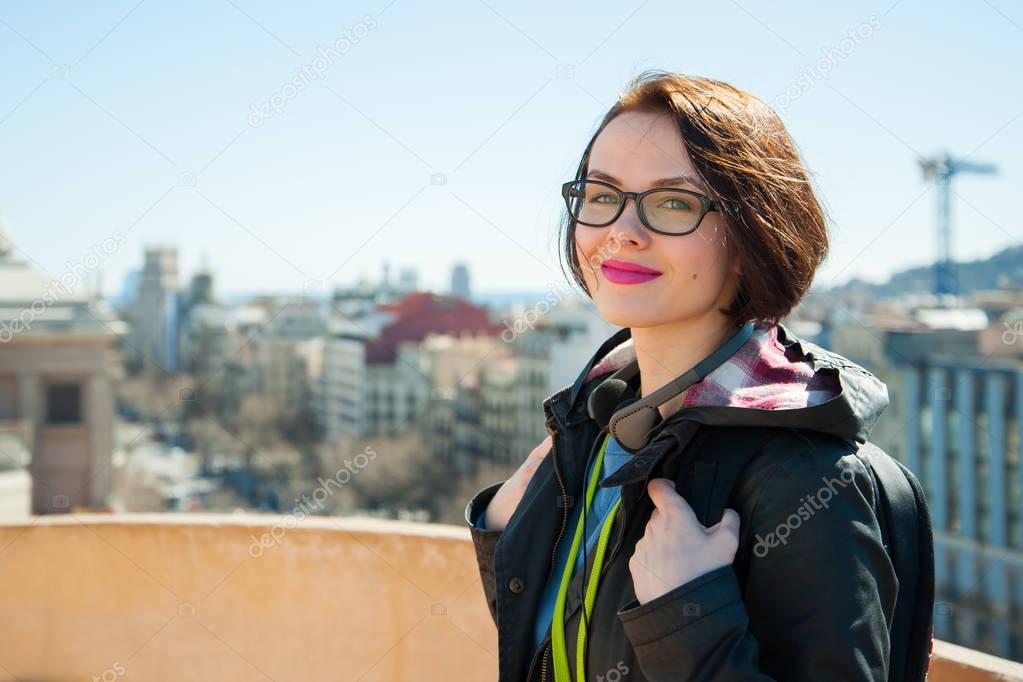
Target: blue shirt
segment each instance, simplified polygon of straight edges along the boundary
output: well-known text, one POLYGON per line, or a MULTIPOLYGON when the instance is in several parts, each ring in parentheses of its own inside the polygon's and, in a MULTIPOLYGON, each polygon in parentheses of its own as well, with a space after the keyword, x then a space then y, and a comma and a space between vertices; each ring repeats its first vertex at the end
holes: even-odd
MULTIPOLYGON (((577 504, 572 512, 565 536, 559 545, 552 579, 546 583, 537 612, 534 627, 534 649, 543 641, 551 624, 554 607, 568 552, 571 545, 571 535, 579 522, 582 504, 577 504)), ((584 552, 588 556, 587 569, 592 570, 593 562, 592 551, 595 547, 599 536, 601 527, 610 510, 620 496, 621 490, 620 485, 606 488, 597 485, 591 507, 586 513, 585 546, 580 548, 573 571, 573 575, 583 566, 584 552)), ((603 459, 600 479, 605 478, 618 470, 632 455, 623 449, 613 436, 607 436, 608 440, 603 459)), ((588 483, 596 457, 588 465, 584 480, 588 483)), ((475 526, 483 528, 484 509, 476 519, 475 526)))

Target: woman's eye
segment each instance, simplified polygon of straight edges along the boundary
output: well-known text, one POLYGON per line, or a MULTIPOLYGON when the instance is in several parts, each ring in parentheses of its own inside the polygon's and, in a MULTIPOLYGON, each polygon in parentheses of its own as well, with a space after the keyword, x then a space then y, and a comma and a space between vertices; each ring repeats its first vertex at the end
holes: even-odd
POLYGON ((612 194, 602 194, 600 195, 596 195, 590 199, 591 203, 615 203, 618 199, 612 194), (607 199, 610 201, 600 201, 603 199, 607 199))
POLYGON ((671 198, 662 202, 661 206, 670 209, 668 210, 688 211, 692 211, 693 207, 691 203, 685 199, 675 198, 671 198))

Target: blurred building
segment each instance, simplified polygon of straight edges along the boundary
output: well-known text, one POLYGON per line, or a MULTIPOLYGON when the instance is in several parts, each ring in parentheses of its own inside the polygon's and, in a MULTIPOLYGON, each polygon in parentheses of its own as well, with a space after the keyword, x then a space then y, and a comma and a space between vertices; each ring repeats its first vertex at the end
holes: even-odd
POLYGON ((891 402, 870 439, 915 472, 925 490, 934 527, 937 594, 934 636, 1001 656, 1023 659, 1023 552, 1021 440, 1023 436, 1023 337, 1001 323, 983 324, 975 312, 949 311, 939 315, 930 311, 883 325, 871 319, 833 329, 834 350, 866 366, 888 385, 891 402))
POLYGON ((514 469, 546 436, 543 400, 573 382, 595 349, 618 329, 599 316, 591 304, 567 295, 563 298, 541 298, 528 305, 516 305, 500 312, 502 332, 497 337, 474 344, 468 339, 457 340, 446 338, 429 339, 421 345, 424 367, 432 386, 424 441, 430 444, 433 456, 439 461, 451 461, 461 472, 472 473, 481 461, 514 469), (456 381, 444 368, 457 366, 456 381))
POLYGON ((417 346, 430 334, 471 335, 495 336, 498 330, 489 320, 486 309, 453 297, 417 292, 403 297, 395 302, 330 320, 323 351, 324 388, 321 420, 328 440, 336 440, 344 433, 362 436, 378 433, 398 434, 412 427, 425 408, 431 388, 419 362, 417 346))
POLYGON ((187 311, 197 305, 215 303, 215 275, 205 262, 200 270, 193 275, 190 280, 182 301, 183 317, 187 315, 187 311))
POLYGON ((267 313, 263 307, 251 305, 232 305, 213 303, 196 305, 190 309, 180 330, 179 343, 182 368, 206 381, 214 380, 238 399, 256 389, 259 381, 255 360, 256 349, 251 340, 259 335, 266 325, 267 313))
POLYGON ((408 267, 400 269, 398 278, 397 289, 403 293, 411 293, 420 290, 418 273, 414 268, 408 267))
POLYGON ((451 273, 451 279, 450 288, 452 295, 457 296, 468 301, 472 300, 469 268, 464 264, 459 263, 454 266, 451 273))
POLYGON ((124 354, 126 363, 135 370, 153 363, 169 373, 178 370, 178 346, 179 306, 177 249, 160 247, 146 249, 144 263, 134 303, 130 306, 131 332, 125 343, 124 354))
MULTIPOLYGON (((65 513, 75 508, 104 508, 110 489, 115 384, 121 373, 115 344, 128 330, 104 301, 80 292, 64 277, 52 280, 14 257, 12 246, 0 233, 0 460, 0 470, 28 472, 32 480, 31 511, 38 514, 65 513)), ((10 504, 18 482, 7 475, 5 490, 0 493, 10 504)))
POLYGON ((548 364, 537 357, 523 354, 489 362, 481 371, 479 384, 480 404, 479 421, 484 446, 482 455, 491 462, 516 468, 546 436, 542 403, 548 393, 548 364))
POLYGON ((485 399, 481 390, 481 376, 490 367, 505 360, 511 360, 509 346, 501 343, 492 335, 465 336, 460 337, 444 334, 430 334, 418 347, 418 353, 405 356, 420 367, 430 387, 424 418, 421 422, 423 443, 429 446, 433 458, 440 462, 452 463, 459 471, 467 472, 473 469, 475 462, 491 453, 489 434, 484 433, 483 415, 485 399))
POLYGON ((291 419, 304 410, 314 419, 319 412, 322 399, 322 376, 324 337, 326 330, 326 318, 319 300, 299 297, 274 301, 265 329, 253 338, 254 350, 259 392, 268 397, 277 413, 291 419))
POLYGON ((1019 657, 1023 654, 1023 539, 1020 532, 1021 493, 1020 428, 1023 412, 1023 374, 1018 363, 980 358, 932 354, 921 365, 903 367, 903 400, 907 466, 919 473, 931 504, 935 534, 936 577, 939 598, 952 605, 947 618, 936 619, 936 636, 997 654, 1019 657))

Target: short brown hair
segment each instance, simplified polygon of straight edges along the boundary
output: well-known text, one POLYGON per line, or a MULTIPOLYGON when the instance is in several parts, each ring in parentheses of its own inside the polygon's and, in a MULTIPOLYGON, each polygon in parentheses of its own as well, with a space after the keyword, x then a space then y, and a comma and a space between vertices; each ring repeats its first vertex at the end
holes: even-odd
MULTIPOLYGON (((787 315, 809 289, 817 267, 823 262, 829 249, 826 216, 816 196, 806 168, 792 140, 777 114, 760 99, 724 82, 651 69, 634 78, 606 114, 587 145, 577 169, 576 179, 585 178, 593 142, 610 121, 625 111, 664 112, 676 118, 685 149, 724 216, 729 237, 737 250, 742 269, 737 293, 730 307, 721 310, 738 325, 749 320, 777 322, 787 315)), ((582 275, 575 246, 575 223, 565 210, 561 232, 564 236, 561 258, 569 263, 572 278, 590 295, 582 275)))

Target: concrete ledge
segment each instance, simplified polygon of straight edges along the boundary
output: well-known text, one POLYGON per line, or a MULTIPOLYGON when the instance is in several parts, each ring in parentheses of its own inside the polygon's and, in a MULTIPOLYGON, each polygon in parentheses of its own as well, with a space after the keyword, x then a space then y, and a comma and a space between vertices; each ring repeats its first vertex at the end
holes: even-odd
POLYGON ((972 682, 988 682, 994 680, 1012 682, 1023 680, 1023 665, 944 641, 935 640, 928 676, 941 681, 972 682))
MULTIPOLYGON (((368 682, 415 680, 491 681, 497 678, 496 633, 485 603, 468 528, 362 518, 185 514, 105 515, 47 515, 0 527, 0 680, 123 680, 297 681, 359 679, 368 682)), ((929 680, 942 681, 1023 680, 1023 666, 944 642, 936 642, 929 680)))
POLYGON ((492 680, 496 678, 496 632, 485 603, 467 528, 380 520, 244 515, 163 515, 47 515, 0 529, 0 680, 249 680, 492 680), (265 547, 257 541, 267 533, 265 547))

